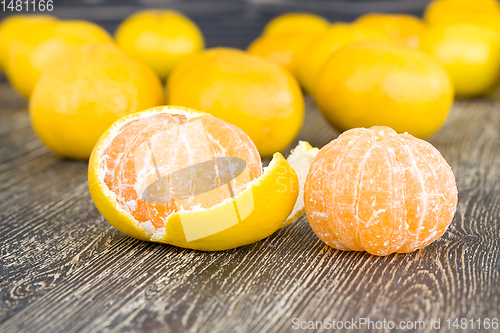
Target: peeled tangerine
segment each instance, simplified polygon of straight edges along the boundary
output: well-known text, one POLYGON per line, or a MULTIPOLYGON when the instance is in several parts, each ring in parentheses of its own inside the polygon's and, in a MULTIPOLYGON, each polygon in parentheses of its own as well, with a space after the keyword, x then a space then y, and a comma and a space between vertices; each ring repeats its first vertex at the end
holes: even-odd
POLYGON ((375 255, 387 255, 395 252, 404 253, 423 248, 441 236, 446 230, 453 218, 457 203, 457 190, 452 170, 437 149, 427 142, 416 138, 408 134, 398 134, 389 127, 375 126, 368 129, 358 128, 347 131, 320 150, 311 165, 305 184, 305 207, 308 221, 318 237, 330 246, 340 250, 365 251, 375 255))
MULTIPOLYGON (((247 134, 237 127, 211 115, 186 108, 173 106, 163 106, 128 115, 115 122, 103 135, 95 147, 89 162, 89 190, 98 209, 113 226, 124 233, 138 239, 170 244, 182 247, 203 250, 224 250, 255 242, 268 236, 281 227, 291 222, 294 214, 302 209, 294 207, 299 191, 299 180, 296 173, 280 153, 276 153, 269 166, 263 170, 258 150, 247 134)), ((311 152, 305 153, 303 160, 297 155, 312 149, 303 145, 296 149, 293 163, 307 171, 311 160, 311 152)))

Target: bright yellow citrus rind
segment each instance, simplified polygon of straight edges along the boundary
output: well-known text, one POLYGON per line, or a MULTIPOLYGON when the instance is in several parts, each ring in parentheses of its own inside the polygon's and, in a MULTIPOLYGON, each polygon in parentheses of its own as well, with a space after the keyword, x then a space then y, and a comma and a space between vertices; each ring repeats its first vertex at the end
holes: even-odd
POLYGON ((262 34, 263 36, 267 36, 291 33, 317 33, 327 28, 329 22, 321 16, 309 13, 288 12, 273 19, 266 25, 262 34))
POLYGON ((48 15, 31 15, 15 14, 8 17, 1 21, 0 26, 0 68, 5 71, 6 70, 9 56, 9 46, 11 42, 17 38, 21 38, 25 35, 30 33, 31 30, 36 24, 51 21, 56 19, 55 17, 48 15))
POLYGON ((121 23, 116 32, 116 38, 117 44, 127 52, 139 59, 152 68, 162 80, 166 79, 173 68, 185 58, 200 51, 204 48, 204 39, 202 33, 193 21, 179 12, 172 10, 151 9, 153 10, 144 10, 134 14, 121 23))

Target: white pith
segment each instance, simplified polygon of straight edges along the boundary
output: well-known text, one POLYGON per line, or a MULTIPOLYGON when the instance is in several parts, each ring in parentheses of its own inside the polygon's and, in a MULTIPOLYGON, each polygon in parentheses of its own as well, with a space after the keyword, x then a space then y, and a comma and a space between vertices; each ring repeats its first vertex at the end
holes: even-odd
POLYGON ((287 161, 290 165, 295 171, 297 175, 299 182, 299 194, 297 200, 295 204, 292 212, 288 218, 284 223, 284 225, 288 224, 292 222, 300 216, 296 216, 304 211, 304 187, 308 172, 312 161, 319 151, 319 148, 312 148, 308 150, 308 144, 303 141, 299 141, 299 144, 292 150, 290 154, 287 158, 287 161))

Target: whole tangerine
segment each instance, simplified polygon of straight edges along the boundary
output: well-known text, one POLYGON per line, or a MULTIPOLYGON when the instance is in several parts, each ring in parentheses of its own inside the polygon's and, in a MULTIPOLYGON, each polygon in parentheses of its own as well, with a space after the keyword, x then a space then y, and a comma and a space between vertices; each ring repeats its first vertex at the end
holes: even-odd
POLYGON ((454 21, 459 18, 466 21, 471 17, 474 21, 476 17, 483 15, 500 15, 500 4, 495 0, 477 0, 473 1, 467 0, 437 0, 429 3, 424 13, 424 19, 429 25, 440 24, 450 22, 450 20, 454 21))
POLYGON ((116 32, 116 40, 118 45, 128 53, 134 56, 152 68, 162 80, 166 79, 173 68, 185 58, 197 53, 203 49, 204 45, 204 39, 202 33, 194 22, 181 13, 173 10, 155 9, 150 10, 143 10, 134 14, 121 23, 116 32))
POLYGON ((30 99, 29 107, 32 124, 40 139, 52 150, 64 158, 87 160, 95 144, 108 127, 122 116, 165 103, 165 97, 162 85, 155 73, 147 66, 135 60, 111 43, 104 43, 74 47, 64 60, 46 69, 41 76, 30 99))
POLYGON ((40 27, 39 23, 49 22, 55 20, 55 17, 48 15, 31 15, 15 14, 3 19, 0 24, 0 68, 5 71, 6 70, 9 56, 9 44, 14 40, 30 33, 34 27, 40 27))
POLYGON ((183 106, 203 111, 237 126, 247 133, 257 146, 261 155, 268 157, 277 151, 281 151, 291 144, 301 127, 304 115, 304 103, 302 93, 298 84, 291 74, 280 67, 261 58, 235 49, 216 48, 207 50, 187 59, 174 69, 168 80, 168 104, 183 106))
POLYGON ((310 40, 303 50, 302 54, 300 54, 296 71, 299 83, 309 94, 314 96, 317 81, 322 69, 329 57, 341 47, 355 42, 366 41, 375 41, 392 42, 392 39, 384 32, 379 31, 355 24, 336 23, 331 25, 321 33, 310 40))
POLYGON ((317 33, 326 29, 329 23, 326 19, 318 15, 310 13, 289 12, 278 16, 271 20, 265 27, 262 34, 263 36, 278 35, 292 33, 317 33))
POLYGON ((404 46, 414 49, 418 49, 422 35, 425 31, 426 27, 423 21, 418 18, 411 15, 399 14, 370 13, 362 16, 355 21, 355 24, 377 32, 378 30, 381 35, 386 34, 396 42, 404 46))
POLYGON ((379 125, 388 126, 399 132, 407 132, 421 139, 425 139, 439 129, 445 120, 453 102, 453 86, 450 78, 442 65, 424 52, 395 45, 377 42, 360 42, 345 46, 332 54, 323 67, 316 83, 315 98, 317 105, 330 124, 340 131, 361 127, 369 127, 379 125))
POLYGON ((375 126, 369 129, 358 128, 347 131, 321 149, 311 164, 305 184, 304 197, 306 214, 310 225, 318 237, 328 245, 339 250, 366 251, 375 255, 387 255, 395 252, 400 253, 411 252, 424 247, 443 235, 453 218, 458 200, 454 174, 446 161, 436 148, 426 141, 418 139, 408 134, 398 134, 389 127, 375 126))
MULTIPOLYGON (((488 94, 494 91, 500 83, 500 30, 491 29, 487 27, 464 23, 440 25, 431 26, 423 37, 421 46, 421 50, 432 56, 442 64, 452 79, 454 84, 455 92, 458 97, 475 97, 488 94)), ((500 25, 500 14, 497 21, 500 25)))
POLYGON ((103 28, 91 22, 79 20, 52 20, 44 23, 40 23, 9 43, 9 55, 6 72, 10 82, 19 93, 26 98, 30 98, 34 88, 42 72, 53 64, 57 64, 64 60, 73 47, 97 43, 112 43, 112 38, 103 28))
POLYGON ((289 71, 295 77, 297 77, 297 68, 302 54, 303 54, 305 47, 309 44, 310 40, 316 37, 316 34, 306 33, 290 33, 288 34, 261 36, 252 42, 247 49, 248 53, 254 55, 261 57, 289 71))

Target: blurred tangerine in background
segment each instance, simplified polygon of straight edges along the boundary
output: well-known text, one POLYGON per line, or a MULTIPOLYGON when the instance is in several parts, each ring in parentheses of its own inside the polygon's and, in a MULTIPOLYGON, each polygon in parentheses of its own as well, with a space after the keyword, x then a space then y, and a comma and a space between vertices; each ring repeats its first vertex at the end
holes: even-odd
POLYGON ((0 24, 0 69, 6 71, 9 55, 9 46, 12 41, 30 32, 26 30, 32 28, 35 24, 56 20, 55 17, 48 15, 23 15, 11 15, 4 19, 0 24))
POLYGON ((300 83, 307 93, 314 96, 315 92, 316 84, 319 75, 327 59, 337 50, 341 47, 357 41, 372 40, 391 42, 392 40, 390 37, 379 31, 351 24, 339 23, 335 23, 330 26, 318 36, 310 41, 304 49, 298 65, 297 74, 300 83))
POLYGON ((29 98, 43 70, 52 64, 57 63, 64 59, 67 55, 69 49, 74 46, 100 42, 113 42, 111 36, 103 29, 99 26, 90 22, 84 21, 68 21, 55 20, 41 23, 40 23, 21 34, 9 44, 9 57, 6 72, 10 82, 22 96, 29 98))
POLYGON ((63 59, 52 65, 43 72, 35 88, 29 104, 30 114, 33 127, 40 138, 51 150, 66 158, 87 160, 97 140, 111 124, 122 116, 148 108, 164 104, 165 100, 164 91, 159 79, 149 67, 135 60, 111 43, 101 43, 81 46, 72 48, 63 59))
POLYGON ((442 63, 450 75, 454 83, 457 96, 469 98, 488 94, 494 91, 500 83, 500 6, 497 1, 491 0, 468 1, 462 0, 439 0, 431 3, 424 14, 429 26, 422 39, 421 49, 435 58, 442 63))
POLYGON ((395 42, 407 47, 414 49, 418 49, 419 47, 421 38, 426 29, 426 26, 423 21, 418 18, 411 15, 396 14, 371 13, 362 16, 355 21, 356 25, 361 26, 373 31, 379 31, 379 35, 386 35, 392 39, 395 42))
POLYGON ((485 27, 463 23, 458 24, 431 26, 423 39, 421 49, 426 52, 442 63, 453 80, 457 97, 475 97, 493 92, 497 87, 500 82, 500 32, 485 27))
MULTIPOLYGON (((463 22, 469 20, 473 20, 477 24, 482 24, 478 18, 483 17, 483 23, 485 17, 495 17, 490 15, 496 15, 500 14, 500 5, 497 0, 433 0, 427 7, 424 13, 424 18, 427 23, 431 25, 438 24, 463 22)), ((500 22, 496 22, 497 27, 500 23, 500 22)), ((486 24, 491 23, 491 22, 486 22, 486 24)))
POLYGON ((444 68, 435 60, 423 52, 391 44, 376 42, 358 42, 346 46, 333 53, 324 66, 317 81, 315 99, 319 108, 330 124, 340 131, 343 131, 357 127, 369 127, 377 125, 389 126, 398 132, 407 132, 419 138, 427 138, 441 127, 451 107, 453 100, 453 85, 444 68))
POLYGON ((311 41, 328 27, 328 21, 321 17, 313 14, 303 13, 288 13, 279 16, 270 21, 266 26, 262 34, 249 45, 247 49, 248 53, 258 56, 278 65, 287 70, 297 78, 297 69, 303 53, 306 47, 311 41))
POLYGON ((318 15, 310 13, 289 12, 278 16, 271 20, 264 28, 262 35, 263 36, 279 35, 292 33, 307 34, 312 34, 321 32, 328 27, 329 23, 326 19, 318 15))
POLYGON ((204 41, 202 33, 193 21, 184 15, 176 11, 160 9, 138 11, 121 23, 115 34, 117 43, 122 49, 139 59, 152 68, 162 80, 166 79, 168 75, 177 64, 190 55, 200 52, 204 47, 204 41))
POLYGON ((186 60, 175 69, 168 81, 168 103, 172 105, 180 105, 209 113, 239 127, 246 132, 255 143, 261 155, 268 157, 277 151, 281 151, 291 144, 301 128, 304 116, 304 103, 302 93, 295 79, 287 72, 278 66, 260 58, 239 50, 224 48, 215 48, 203 52, 186 60))
POLYGON ((318 34, 294 33, 287 33, 278 35, 262 36, 253 41, 249 46, 247 50, 249 54, 259 56, 275 64, 280 66, 291 73, 295 77, 297 77, 297 69, 300 62, 302 53, 311 40, 315 38, 318 34))

